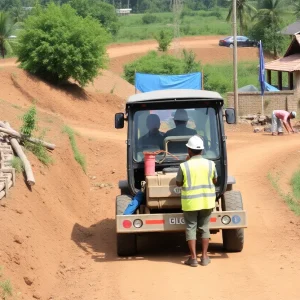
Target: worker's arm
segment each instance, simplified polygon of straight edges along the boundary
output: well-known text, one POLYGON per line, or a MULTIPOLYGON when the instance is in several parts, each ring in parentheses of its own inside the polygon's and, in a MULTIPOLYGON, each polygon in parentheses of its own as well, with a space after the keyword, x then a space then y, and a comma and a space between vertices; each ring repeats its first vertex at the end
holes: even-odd
POLYGON ((217 183, 218 174, 217 173, 216 166, 214 170, 214 175, 213 180, 212 180, 214 185, 218 184, 217 183))
POLYGON ((282 122, 287 132, 290 133, 290 130, 287 122, 285 121, 282 122))
POLYGON ((290 119, 287 120, 289 121, 287 121, 290 128, 293 133, 295 132, 295 131, 292 126, 291 123, 290 119))
POLYGON ((179 167, 176 178, 176 184, 178 187, 182 187, 183 185, 183 174, 181 168, 182 167, 179 167))

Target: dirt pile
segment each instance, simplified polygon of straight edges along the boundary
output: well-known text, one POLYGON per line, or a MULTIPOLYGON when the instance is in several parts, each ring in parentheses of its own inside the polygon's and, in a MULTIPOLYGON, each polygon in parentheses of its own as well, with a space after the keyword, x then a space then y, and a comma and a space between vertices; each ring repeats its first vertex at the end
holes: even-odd
POLYGON ((77 135, 76 138, 79 150, 84 154, 87 160, 87 174, 84 173, 79 164, 75 161, 68 137, 62 130, 65 124, 77 127, 76 124, 109 131, 113 130, 114 112, 122 111, 124 100, 112 94, 102 94, 83 90, 74 84, 60 89, 41 81, 14 66, 7 66, 0 71, 0 81, 1 99, 0 103, 1 119, 9 121, 14 128, 19 129, 21 124, 20 117, 34 102, 38 108, 39 126, 40 130, 45 129, 47 134, 44 139, 57 145, 56 149, 50 154, 54 161, 53 165, 45 166, 38 161, 31 153, 27 153, 33 169, 36 184, 31 190, 25 185, 23 175, 17 173, 16 186, 11 188, 7 198, 1 199, 0 214, 0 234, 1 238, 0 249, 0 265, 4 267, 5 278, 9 278, 15 290, 21 292, 19 299, 46 299, 61 292, 55 290, 55 286, 75 270, 82 270, 79 265, 84 257, 78 246, 77 240, 83 240, 91 235, 92 230, 91 225, 98 220, 99 206, 94 205, 101 199, 105 199, 117 189, 114 178, 124 177, 124 168, 120 167, 119 159, 125 154, 123 144, 123 139, 113 143, 105 133, 101 139, 96 141, 93 137, 87 138, 77 135), (115 157, 113 162, 105 160, 108 156, 115 157))

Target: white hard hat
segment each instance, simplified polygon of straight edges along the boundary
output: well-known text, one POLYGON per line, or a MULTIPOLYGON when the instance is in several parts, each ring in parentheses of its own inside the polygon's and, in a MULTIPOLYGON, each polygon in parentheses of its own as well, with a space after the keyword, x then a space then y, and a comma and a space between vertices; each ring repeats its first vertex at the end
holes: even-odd
POLYGON ((186 111, 187 110, 182 109, 178 109, 178 111, 177 109, 174 116, 174 120, 177 121, 188 121, 189 117, 188 119, 188 115, 186 111))
POLYGON ((187 144, 185 145, 189 148, 195 150, 203 150, 204 148, 204 144, 202 138, 197 135, 192 136, 190 139, 189 139, 187 144))
POLYGON ((296 118, 297 114, 295 111, 292 111, 291 113, 294 118, 296 118))

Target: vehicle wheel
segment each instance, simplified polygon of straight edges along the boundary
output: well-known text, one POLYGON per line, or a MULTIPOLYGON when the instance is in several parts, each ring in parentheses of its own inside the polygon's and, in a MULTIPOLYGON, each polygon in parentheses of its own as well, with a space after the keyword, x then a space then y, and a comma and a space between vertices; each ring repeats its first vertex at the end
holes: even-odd
MULTIPOLYGON (((135 234, 129 233, 117 233, 117 252, 118 256, 132 256, 136 254, 137 250, 137 239, 135 234)), ((116 197, 116 215, 123 215, 124 212, 128 205, 131 201, 132 199, 130 196, 126 195, 121 195, 116 197)))
POLYGON ((235 46, 232 44, 230 44, 229 47, 232 48, 235 46))
MULTIPOLYGON (((223 242, 223 246, 227 252, 241 252, 243 248, 244 244, 244 231, 243 227, 238 229, 234 229, 222 230, 223 242)), ((228 211, 243 210, 243 203, 241 193, 238 191, 226 191, 222 197, 222 210, 224 211, 228 211)))

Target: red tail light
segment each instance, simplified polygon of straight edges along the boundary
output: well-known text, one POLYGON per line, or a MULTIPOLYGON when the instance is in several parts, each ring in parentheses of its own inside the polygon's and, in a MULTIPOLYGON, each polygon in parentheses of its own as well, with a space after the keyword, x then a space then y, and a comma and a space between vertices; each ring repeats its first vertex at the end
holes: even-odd
POLYGON ((132 226, 132 222, 129 220, 124 220, 123 223, 123 227, 128 229, 129 228, 132 226))

